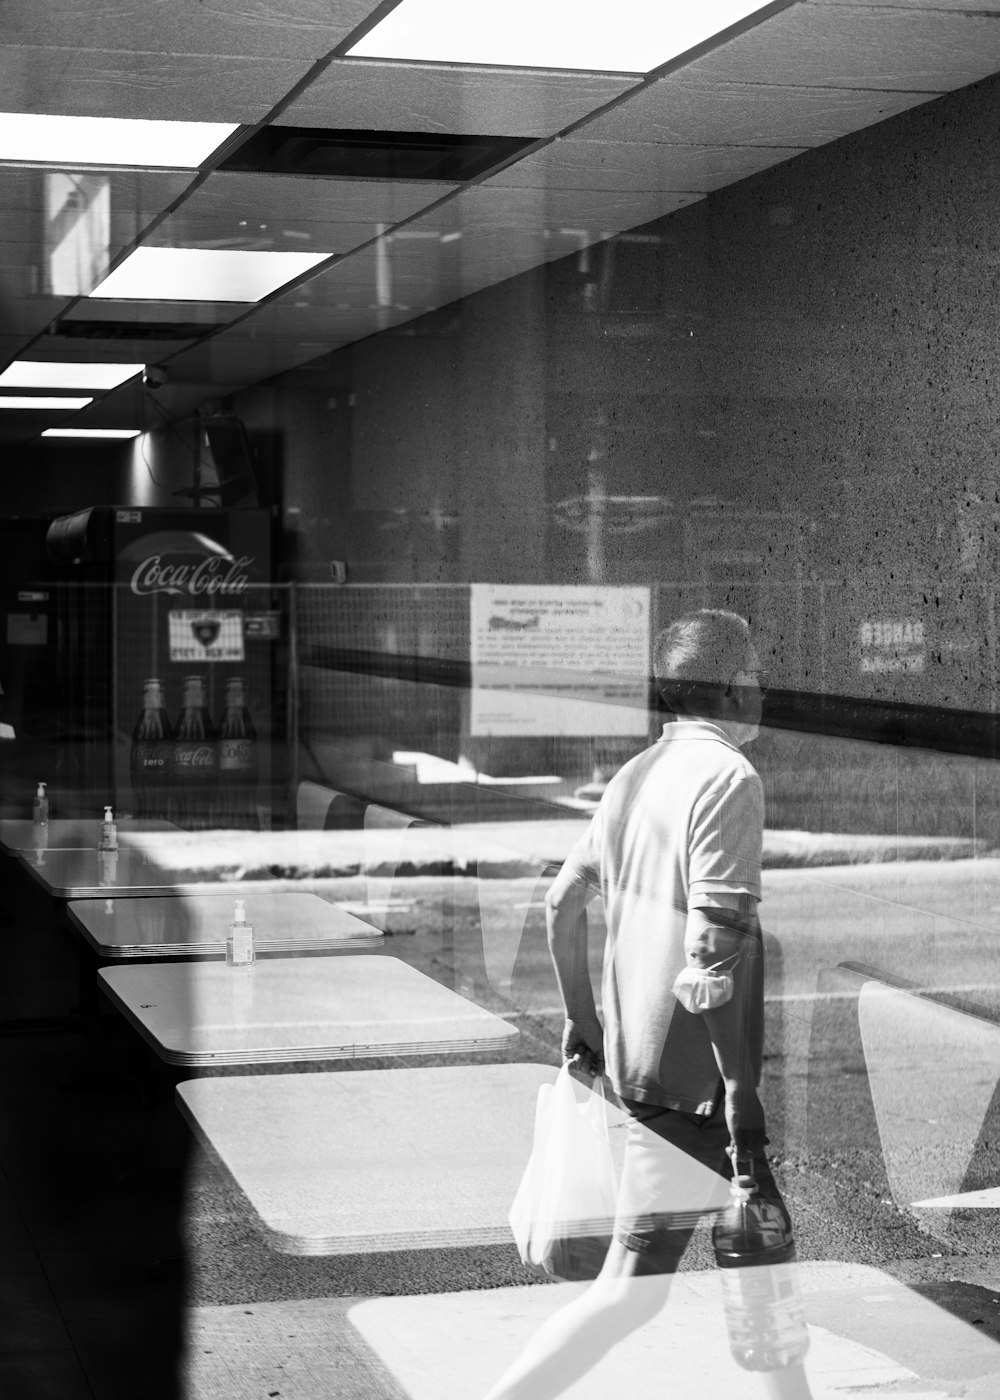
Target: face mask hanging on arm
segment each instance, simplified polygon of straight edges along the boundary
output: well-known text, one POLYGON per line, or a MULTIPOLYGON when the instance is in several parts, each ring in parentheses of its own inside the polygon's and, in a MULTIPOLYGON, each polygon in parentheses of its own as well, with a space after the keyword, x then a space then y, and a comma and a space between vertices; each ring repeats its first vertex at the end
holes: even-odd
POLYGON ((672 989, 674 994, 686 1010, 693 1014, 713 1009, 726 1003, 732 998, 734 989, 732 970, 722 970, 724 963, 735 964, 741 954, 737 954, 707 968, 688 966, 683 969, 676 979, 672 989))

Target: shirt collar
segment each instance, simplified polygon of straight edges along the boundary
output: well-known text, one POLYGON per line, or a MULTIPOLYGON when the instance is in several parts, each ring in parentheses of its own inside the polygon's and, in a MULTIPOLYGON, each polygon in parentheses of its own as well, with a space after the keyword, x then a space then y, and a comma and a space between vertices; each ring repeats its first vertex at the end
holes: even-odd
POLYGON ((660 742, 687 739, 711 739, 720 741, 739 752, 739 747, 727 733, 724 721, 714 721, 697 717, 679 717, 672 721, 668 721, 663 724, 660 742))

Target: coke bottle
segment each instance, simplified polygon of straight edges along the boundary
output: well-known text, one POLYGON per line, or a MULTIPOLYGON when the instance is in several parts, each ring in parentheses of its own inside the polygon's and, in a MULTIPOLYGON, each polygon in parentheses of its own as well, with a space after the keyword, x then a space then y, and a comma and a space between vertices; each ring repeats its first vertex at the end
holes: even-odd
POLYGON ((200 675, 184 678, 182 708, 174 738, 171 769, 171 820, 185 829, 204 829, 210 825, 215 801, 218 764, 218 755, 215 732, 206 706, 204 681, 200 675))
POLYGON ((731 1352, 740 1366, 749 1371, 771 1372, 769 1392, 793 1400, 809 1400, 810 1390, 801 1362, 809 1346, 803 1305, 795 1274, 795 1249, 790 1218, 775 1186, 773 1194, 762 1195, 753 1174, 736 1174, 731 1187, 731 1202, 713 1227, 712 1242, 722 1282, 725 1312, 731 1352))
POLYGON ((225 706, 218 729, 219 756, 217 825, 228 828, 259 829, 259 821, 256 804, 256 795, 259 770, 257 736, 246 702, 244 681, 241 676, 228 680, 225 706))
POLYGON ((135 817, 163 819, 167 814, 171 776, 173 731, 165 710, 162 680, 150 677, 144 683, 143 707, 133 731, 130 759, 130 775, 135 817))

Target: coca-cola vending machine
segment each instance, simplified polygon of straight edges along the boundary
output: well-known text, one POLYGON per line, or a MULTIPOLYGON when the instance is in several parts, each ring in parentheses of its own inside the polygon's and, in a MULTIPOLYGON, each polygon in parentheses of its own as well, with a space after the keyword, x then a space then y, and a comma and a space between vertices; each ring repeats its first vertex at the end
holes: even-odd
POLYGON ((269 821, 273 781, 273 702, 280 614, 270 577, 272 520, 268 511, 249 509, 96 507, 54 520, 47 535, 50 558, 73 566, 75 581, 56 589, 56 634, 60 697, 67 723, 59 786, 65 805, 85 812, 112 801, 117 812, 150 818, 165 817, 188 829, 215 826, 254 827, 269 821))

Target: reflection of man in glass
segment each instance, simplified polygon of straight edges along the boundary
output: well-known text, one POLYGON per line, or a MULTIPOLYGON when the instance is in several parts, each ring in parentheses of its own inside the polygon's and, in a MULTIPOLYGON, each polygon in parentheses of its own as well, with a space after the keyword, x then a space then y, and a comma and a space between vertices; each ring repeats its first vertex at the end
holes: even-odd
POLYGON ((552 885, 547 900, 549 942, 566 1010, 563 1052, 591 1074, 605 1070, 630 1117, 614 1238, 600 1276, 588 1290, 548 1320, 489 1395, 488 1400, 539 1400, 558 1393, 588 1371, 614 1343, 656 1315, 701 1211, 720 1204, 719 1178, 732 1174, 726 1151, 732 1141, 753 1162, 759 1186, 768 1196, 778 1193, 764 1155, 764 1119, 757 1093, 763 1042, 763 981, 761 936, 756 911, 760 893, 763 799, 760 778, 739 748, 756 736, 761 714, 760 663, 745 620, 730 612, 704 610, 674 622, 657 639, 654 662, 661 695, 670 715, 661 740, 625 765, 610 783, 592 822, 552 885), (586 905, 600 892, 608 930, 602 986, 604 1026, 598 1018, 588 969, 586 905), (678 1172, 679 1151, 709 1170, 678 1172))

